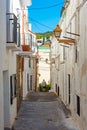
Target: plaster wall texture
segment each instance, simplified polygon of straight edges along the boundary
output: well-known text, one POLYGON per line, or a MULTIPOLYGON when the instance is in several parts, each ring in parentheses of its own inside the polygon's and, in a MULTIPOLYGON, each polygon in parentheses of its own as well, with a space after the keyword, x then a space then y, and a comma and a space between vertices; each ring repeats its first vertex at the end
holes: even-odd
POLYGON ((43 83, 42 82, 44 78, 47 83, 50 81, 50 64, 45 62, 47 61, 46 60, 47 58, 49 62, 49 57, 50 59, 49 54, 50 51, 48 50, 42 50, 44 51, 39 51, 40 61, 39 59, 38 71, 40 75, 39 79, 39 83, 43 83))
MULTIPOLYGON (((15 73, 16 75, 16 54, 13 48, 9 48, 6 50, 7 54, 6 52, 7 56, 7 61, 8 69, 9 83, 9 103, 10 101, 10 76, 14 75, 15 73)), ((18 18, 19 16, 17 15, 21 15, 21 10, 17 10, 17 9, 21 9, 21 7, 20 0, 15 0, 17 1, 13 0, 11 0, 7 1, 7 3, 6 8, 7 6, 7 11, 5 12, 10 13, 14 13, 18 18)), ((9 104, 8 108, 9 106, 9 117, 10 119, 8 124, 10 124, 9 127, 11 128, 17 115, 17 101, 15 96, 13 99, 13 104, 9 104)))
POLYGON ((0 2, 0 14, 1 12, 0 19, 1 19, 0 22, 0 27, 2 31, 0 31, 0 130, 4 130, 4 103, 3 90, 4 92, 3 87, 3 70, 6 70, 7 68, 6 64, 5 66, 6 60, 5 56, 6 54, 6 50, 5 52, 6 44, 5 46, 6 40, 6 27, 5 29, 6 25, 6 22, 5 24, 6 19, 6 15, 5 17, 6 11, 6 7, 5 9, 6 5, 6 1, 4 0, 0 2))
POLYGON ((54 63, 51 67, 51 74, 52 72, 51 77, 51 89, 55 92, 56 91, 55 88, 56 81, 55 80, 55 67, 54 63))
POLYGON ((31 62, 30 60, 31 64, 30 68, 29 66, 29 58, 24 58, 24 66, 23 79, 23 98, 25 98, 28 92, 27 85, 28 85, 27 82, 27 74, 29 74, 29 90, 30 88, 30 77, 32 74, 32 91, 34 89, 35 83, 35 69, 33 68, 35 64, 34 65, 33 58, 30 58, 31 62))
MULTIPOLYGON (((10 0, 6 1, 4 0, 0 2, 0 14, 1 12, 0 19, 1 19, 0 22, 0 27, 2 30, 0 33, 0 60, 1 58, 0 67, 0 105, 1 103, 0 108, 0 130, 4 130, 4 127, 11 127, 13 124, 15 118, 17 114, 16 102, 16 98, 14 96, 13 103, 12 105, 10 105, 10 76, 14 74, 16 74, 16 55, 13 49, 10 49, 6 48, 6 13, 13 13, 18 17, 19 14, 21 17, 21 11, 18 12, 17 9, 18 7, 20 10, 21 6, 20 1, 16 0, 10 0), (6 108, 4 107, 5 105, 6 107, 6 108)), ((25 5, 28 4, 30 5, 31 4, 31 0, 29 1, 26 0, 26 3, 25 5)), ((24 2, 25 2, 25 1, 21 1, 24 2)))
MULTIPOLYGON (((8 65, 8 69, 9 83, 9 91, 11 91, 10 88, 10 76, 13 76, 11 75, 16 74, 16 53, 13 52, 15 51, 9 50, 8 55, 9 64, 8 65)), ((11 128, 17 115, 17 107, 16 102, 17 104, 16 97, 14 97, 13 100, 13 104, 9 104, 9 112, 10 116, 9 114, 10 120, 10 126, 9 127, 11 128)), ((10 101, 10 93, 9 95, 9 103, 10 101)))
MULTIPOLYGON (((76 1, 74 0, 70 0, 70 2, 68 6, 65 10, 65 16, 63 13, 63 16, 61 18, 60 23, 59 23, 62 30, 62 33, 60 39, 62 39, 64 35, 65 36, 70 37, 75 39, 75 43, 71 46, 72 45, 67 45, 68 47, 69 48, 65 47, 65 60, 63 56, 64 55, 64 51, 62 46, 60 46, 58 47, 56 43, 55 44, 56 40, 52 40, 51 53, 55 56, 52 58, 56 58, 55 55, 59 55, 60 57, 58 61, 60 62, 57 64, 57 61, 54 65, 54 68, 53 65, 51 70, 52 74, 52 86, 54 86, 54 90, 55 92, 55 87, 56 81, 58 86, 59 84, 60 90, 60 96, 63 101, 70 109, 75 120, 78 124, 81 130, 86 130, 87 128, 87 114, 86 110, 87 104, 87 93, 86 95, 87 87, 87 64, 87 43, 86 45, 87 39, 87 35, 86 37, 87 31, 87 18, 86 20, 87 15, 86 11, 87 7, 87 1, 85 0, 80 0, 76 1), (80 116, 78 115, 77 110, 77 96, 81 97, 80 98, 80 116), (55 71, 55 65, 57 65, 58 65, 58 69, 59 69, 57 78, 58 82, 54 79, 56 79, 57 71, 55 71), (66 31, 72 32, 73 33, 80 34, 80 37, 75 35, 67 34, 66 31), (69 81, 68 77, 70 74, 70 105, 69 102, 69 81), (76 47, 77 49, 77 60, 76 57, 76 47), (56 50, 57 47, 57 52, 56 50)), ((55 60, 56 62, 56 59, 55 60)))
MULTIPOLYGON (((61 27, 68 31, 78 33, 76 34, 80 34, 80 37, 71 35, 70 34, 66 34, 66 36, 73 38, 77 41, 76 42, 74 45, 70 46, 66 54, 67 56, 66 60, 65 61, 65 66, 64 70, 65 74, 65 77, 67 77, 68 74, 70 74, 70 89, 71 93, 70 95, 71 101, 69 106, 71 110, 72 114, 77 122, 81 130, 86 130, 87 128, 87 113, 85 107, 86 109, 87 101, 87 93, 86 95, 87 86, 86 88, 87 82, 87 62, 86 64, 87 58, 87 54, 86 48, 87 50, 87 43, 86 45, 87 39, 86 35, 87 31, 87 21, 86 17, 87 17, 86 11, 87 7, 87 2, 85 0, 83 1, 73 1, 71 0, 70 3, 70 4, 67 9, 66 15, 64 19, 65 20, 61 20, 61 27), (81 97, 80 98, 80 117, 77 113, 77 96, 81 97), (75 49, 77 45, 77 61, 75 61, 76 54, 76 50, 75 49), (77 10, 76 7, 79 7, 77 10)), ((66 89, 67 90, 65 95, 67 96, 67 100, 66 101, 68 105, 69 97, 68 92, 69 90, 68 78, 65 79, 67 80, 65 87, 66 89)), ((64 32, 63 33, 64 35, 64 32)))
POLYGON ((29 58, 24 58, 24 65, 23 78, 23 98, 25 98, 27 93, 28 93, 27 88, 27 74, 31 75, 30 74, 29 67, 29 58))
POLYGON ((52 40, 51 47, 51 54, 50 52, 51 56, 51 62, 55 62, 53 63, 51 63, 51 86, 55 93, 56 89, 56 85, 58 85, 58 66, 59 56, 58 58, 59 51, 59 47, 57 39, 54 37, 52 37, 51 42, 52 40))
POLYGON ((3 104, 4 106, 3 101, 3 86, 2 88, 3 85, 2 72, 0 68, 0 85, 1 83, 0 88, 0 105, 1 103, 0 112, 0 129, 3 130, 4 130, 4 114, 3 107, 4 107, 3 104))

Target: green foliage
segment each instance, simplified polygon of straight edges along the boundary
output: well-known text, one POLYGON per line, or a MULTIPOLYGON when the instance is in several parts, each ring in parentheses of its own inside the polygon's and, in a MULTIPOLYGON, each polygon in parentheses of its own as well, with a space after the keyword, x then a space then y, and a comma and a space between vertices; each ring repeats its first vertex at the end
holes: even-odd
POLYGON ((39 91, 42 91, 42 86, 40 82, 39 87, 39 91))
POLYGON ((37 39, 43 38, 44 40, 44 38, 49 39, 50 37, 51 35, 52 37, 53 32, 52 31, 50 32, 40 33, 36 33, 37 39))
POLYGON ((49 91, 51 87, 50 88, 50 84, 47 84, 45 89, 43 89, 41 82, 39 85, 39 91, 42 92, 44 91, 47 92, 49 91))
POLYGON ((46 87, 46 91, 47 93, 50 89, 50 84, 47 84, 46 87))

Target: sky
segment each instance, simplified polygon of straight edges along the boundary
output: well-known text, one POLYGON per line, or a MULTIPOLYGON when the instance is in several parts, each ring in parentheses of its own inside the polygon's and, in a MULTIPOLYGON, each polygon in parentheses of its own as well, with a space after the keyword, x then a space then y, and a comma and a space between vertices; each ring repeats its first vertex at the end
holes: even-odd
POLYGON ((58 24, 60 17, 60 12, 64 3, 64 0, 32 0, 32 5, 28 7, 28 13, 29 23, 31 23, 32 27, 32 31, 37 33, 41 32, 41 33, 49 31, 53 31, 57 24, 58 24))

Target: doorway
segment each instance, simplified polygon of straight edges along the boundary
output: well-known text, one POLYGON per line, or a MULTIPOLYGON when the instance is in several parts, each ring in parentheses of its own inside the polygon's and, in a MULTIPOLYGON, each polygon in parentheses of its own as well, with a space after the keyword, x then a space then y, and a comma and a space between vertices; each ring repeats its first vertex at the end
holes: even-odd
POLYGON ((58 87, 58 90, 57 91, 59 97, 59 85, 58 87))
POLYGON ((3 91, 4 105, 4 127, 9 127, 10 123, 10 110, 9 112, 10 108, 9 109, 10 106, 10 98, 9 97, 10 95, 9 90, 10 92, 9 87, 9 80, 8 71, 3 71, 3 91))
POLYGON ((57 94, 57 84, 55 84, 55 90, 57 94))
POLYGON ((30 90, 32 90, 32 75, 30 75, 30 90))
POLYGON ((27 90, 29 93, 29 74, 27 72, 27 90))

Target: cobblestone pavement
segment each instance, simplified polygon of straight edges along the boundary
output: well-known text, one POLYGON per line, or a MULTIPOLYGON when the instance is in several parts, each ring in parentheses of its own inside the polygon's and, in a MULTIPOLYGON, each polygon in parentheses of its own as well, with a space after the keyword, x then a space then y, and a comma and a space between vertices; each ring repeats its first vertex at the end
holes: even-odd
POLYGON ((14 130, 78 130, 71 117, 70 114, 69 110, 67 110, 63 103, 58 98, 53 92, 36 92, 33 92, 29 93, 24 101, 22 102, 20 111, 18 117, 15 122, 14 125, 14 130))

